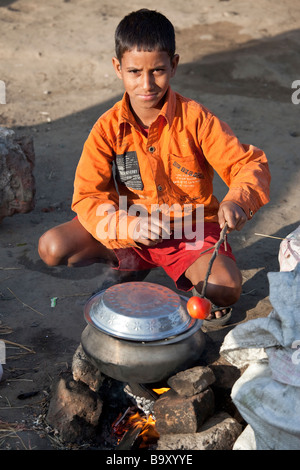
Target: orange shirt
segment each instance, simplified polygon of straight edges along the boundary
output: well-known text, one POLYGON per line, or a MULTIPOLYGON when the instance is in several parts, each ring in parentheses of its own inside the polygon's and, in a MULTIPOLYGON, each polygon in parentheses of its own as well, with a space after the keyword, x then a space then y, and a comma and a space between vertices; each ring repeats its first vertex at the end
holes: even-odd
POLYGON ((213 194, 213 176, 215 170, 227 185, 229 189, 223 201, 232 201, 241 206, 250 219, 258 209, 269 201, 270 174, 266 157, 263 151, 253 146, 240 143, 229 127, 201 104, 180 95, 169 88, 165 102, 157 118, 151 125, 146 136, 136 122, 130 109, 128 94, 124 94, 123 98, 97 120, 85 143, 75 176, 72 209, 77 213, 79 221, 94 237, 110 248, 119 248, 136 245, 123 228, 135 218, 132 214, 127 218, 127 209, 134 204, 141 204, 150 212, 155 205, 191 204, 194 208, 198 205, 204 205, 204 221, 218 222, 217 213, 220 204, 213 194), (107 237, 101 237, 105 226, 107 237), (122 207, 118 207, 122 196, 122 207), (125 199, 128 207, 123 207, 125 199))

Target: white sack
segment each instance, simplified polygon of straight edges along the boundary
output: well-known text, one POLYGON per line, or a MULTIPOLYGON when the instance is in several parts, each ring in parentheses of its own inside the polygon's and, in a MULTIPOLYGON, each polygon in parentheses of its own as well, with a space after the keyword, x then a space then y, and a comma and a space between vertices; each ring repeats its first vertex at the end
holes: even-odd
POLYGON ((279 262, 280 266, 280 271, 289 271, 293 270, 300 261, 300 225, 297 229, 292 232, 281 242, 278 257, 279 262))
MULTIPOLYGON (((228 333, 223 342, 220 352, 229 362, 238 367, 250 365, 234 385, 232 392, 232 399, 237 408, 254 433, 256 449, 261 450, 275 449, 285 450, 300 449, 300 350, 297 349, 300 344, 300 262, 293 271, 284 271, 268 274, 270 286, 270 299, 273 309, 268 317, 256 319, 240 324, 228 333)), ((246 445, 244 440, 245 450, 253 447, 253 438, 251 442, 246 445)), ((240 440, 234 448, 241 448, 240 440)))
POLYGON ((246 427, 235 442, 233 448, 233 450, 257 450, 256 441, 255 435, 253 430, 250 425, 247 425, 246 427))

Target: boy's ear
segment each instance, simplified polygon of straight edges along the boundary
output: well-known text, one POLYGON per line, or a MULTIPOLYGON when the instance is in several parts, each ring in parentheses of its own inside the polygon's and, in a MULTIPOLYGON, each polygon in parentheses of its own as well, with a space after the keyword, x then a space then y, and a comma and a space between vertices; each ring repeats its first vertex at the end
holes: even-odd
POLYGON ((172 60, 172 76, 173 78, 176 72, 179 61, 179 55, 177 54, 175 54, 172 60))
POLYGON ((112 63, 115 71, 119 79, 122 79, 121 64, 119 60, 115 57, 112 58, 112 63))

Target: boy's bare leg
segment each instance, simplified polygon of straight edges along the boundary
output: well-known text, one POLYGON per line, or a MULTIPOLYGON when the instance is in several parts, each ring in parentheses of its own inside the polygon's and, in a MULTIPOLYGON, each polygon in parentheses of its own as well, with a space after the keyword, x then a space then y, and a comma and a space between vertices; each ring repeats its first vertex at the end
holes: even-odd
MULTIPOLYGON (((241 273, 233 259, 223 255, 218 255, 213 262, 211 273, 208 279, 206 291, 206 297, 210 299, 216 306, 225 307, 234 304, 239 299, 242 288, 242 278, 241 273)), ((205 254, 201 256, 186 270, 185 275, 191 282, 198 292, 201 293, 203 284, 207 271, 209 262, 211 258, 211 254, 205 254)), ((226 309, 219 309, 221 310, 214 313, 215 317, 219 318, 226 313, 226 309)))
POLYGON ((51 229, 41 236, 38 248, 39 254, 42 260, 49 266, 56 266, 60 265, 73 266, 85 266, 90 265, 96 262, 111 262, 112 264, 117 261, 114 252, 103 245, 91 236, 80 223, 78 219, 74 219, 51 229))

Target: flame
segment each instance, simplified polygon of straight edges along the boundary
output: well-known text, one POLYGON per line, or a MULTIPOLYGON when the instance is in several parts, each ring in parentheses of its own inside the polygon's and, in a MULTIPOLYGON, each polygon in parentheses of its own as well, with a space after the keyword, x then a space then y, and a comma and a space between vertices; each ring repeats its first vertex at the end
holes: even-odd
MULTIPOLYGON (((141 441, 138 448, 145 448, 154 443, 159 439, 159 434, 155 427, 156 420, 152 414, 146 415, 141 415, 139 411, 136 411, 136 407, 129 407, 124 413, 119 415, 112 425, 112 429, 114 434, 118 439, 119 442, 130 428, 137 428, 141 430, 138 436, 141 441)), ((163 387, 162 388, 152 389, 159 396, 167 392, 171 388, 163 387)))
POLYGON ((155 389, 151 389, 158 395, 160 395, 167 392, 169 389, 170 391, 170 388, 164 387, 163 388, 155 389))
POLYGON ((137 411, 129 416, 126 415, 132 413, 132 409, 128 408, 122 416, 121 416, 113 423, 112 427, 115 435, 121 440, 127 431, 132 428, 140 428, 141 432, 139 433, 139 437, 141 441, 139 448, 144 448, 150 445, 151 443, 156 442, 159 437, 159 433, 155 430, 155 420, 151 414, 147 416, 143 416, 137 411))
POLYGON ((147 416, 141 416, 139 412, 131 417, 130 422, 131 426, 142 428, 141 433, 140 431, 139 438, 143 439, 138 448, 144 448, 146 447, 159 438, 159 434, 155 428, 155 420, 151 414, 147 416))

